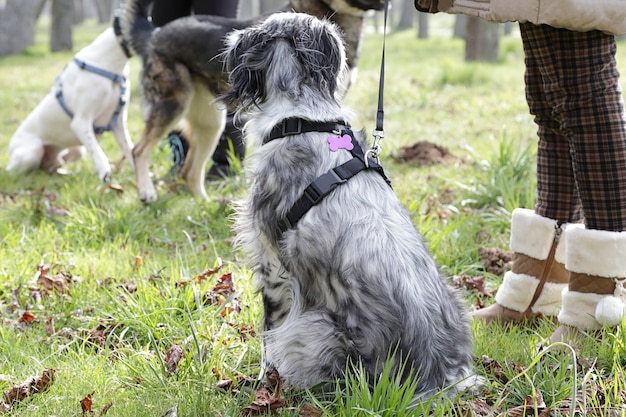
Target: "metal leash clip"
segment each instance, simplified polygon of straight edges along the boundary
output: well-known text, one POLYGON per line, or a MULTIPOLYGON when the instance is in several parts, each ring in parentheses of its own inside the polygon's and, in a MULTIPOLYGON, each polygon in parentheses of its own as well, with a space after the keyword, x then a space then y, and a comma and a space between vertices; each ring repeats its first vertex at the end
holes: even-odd
POLYGON ((383 130, 374 129, 373 134, 374 138, 374 142, 371 148, 366 152, 364 157, 365 161, 364 161, 367 168, 369 168, 369 157, 371 157, 375 160, 378 165, 379 161, 379 156, 382 151, 380 144, 380 140, 385 137, 383 130))

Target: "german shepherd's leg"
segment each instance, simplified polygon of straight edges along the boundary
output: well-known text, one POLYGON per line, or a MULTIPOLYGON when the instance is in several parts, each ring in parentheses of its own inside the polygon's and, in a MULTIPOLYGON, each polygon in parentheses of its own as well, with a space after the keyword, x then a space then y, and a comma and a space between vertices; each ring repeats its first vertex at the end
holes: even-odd
POLYGON ((145 203, 151 203, 157 200, 157 196, 156 189, 150 177, 150 157, 152 149, 166 131, 170 123, 162 124, 154 124, 151 118, 146 122, 146 126, 140 140, 132 150, 136 177, 136 183, 139 199, 145 203))
POLYGON ((178 122, 188 108, 193 94, 193 86, 190 74, 184 66, 178 64, 173 67, 169 67, 154 57, 151 65, 145 66, 141 77, 145 127, 141 139, 132 150, 134 162, 138 194, 141 201, 145 203, 155 202, 158 194, 150 177, 150 158, 151 150, 166 133, 171 128, 178 122))
POLYGON ((207 163, 216 148, 219 138, 225 126, 226 109, 223 104, 214 102, 215 97, 200 83, 196 82, 194 86, 195 94, 186 117, 191 130, 189 141, 190 147, 182 171, 182 175, 191 193, 196 197, 208 199, 204 184, 207 163))

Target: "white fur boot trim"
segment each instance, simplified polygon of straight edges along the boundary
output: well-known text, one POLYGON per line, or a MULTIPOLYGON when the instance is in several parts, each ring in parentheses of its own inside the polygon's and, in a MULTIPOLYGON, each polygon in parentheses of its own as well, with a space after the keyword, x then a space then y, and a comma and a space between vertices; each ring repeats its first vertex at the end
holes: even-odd
POLYGON ((548 257, 554 239, 557 226, 557 221, 536 214, 533 210, 527 209, 517 208, 512 211, 511 225, 510 248, 514 252, 523 254, 535 259, 544 260, 548 257))
POLYGON ((566 260, 566 267, 569 271, 607 278, 626 277, 626 232, 612 232, 579 228, 575 228, 567 231, 566 260))
POLYGON ((584 293, 566 290, 563 294, 562 301, 562 307, 558 317, 560 323, 585 330, 593 330, 600 329, 601 325, 596 319, 596 308, 600 300, 608 296, 604 294, 584 293))
POLYGON ((503 281, 496 294, 495 299, 498 304, 508 309, 520 312, 525 312, 529 306, 536 289, 539 283, 538 279, 530 275, 513 273, 512 271, 507 271, 504 276, 503 281))
MULTIPOLYGON (((525 312, 529 306, 539 283, 538 279, 530 275, 513 273, 511 270, 505 273, 502 285, 499 287, 495 298, 497 303, 508 309, 520 312, 525 312)), ((552 316, 557 315, 561 306, 561 301, 563 290, 567 288, 567 284, 563 284, 546 282, 540 295, 530 310, 534 313, 540 313, 546 316, 552 316)))
POLYGON ((622 278, 620 279, 615 279, 615 288, 614 295, 605 297, 597 304, 595 317, 597 321, 603 325, 614 327, 620 324, 626 314, 626 278, 622 278))

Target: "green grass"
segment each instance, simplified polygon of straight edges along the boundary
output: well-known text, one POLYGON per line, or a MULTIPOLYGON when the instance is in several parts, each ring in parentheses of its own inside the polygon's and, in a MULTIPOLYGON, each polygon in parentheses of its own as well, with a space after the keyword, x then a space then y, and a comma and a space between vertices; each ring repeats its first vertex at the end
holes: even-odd
MULTIPOLYGON (((48 368, 56 369, 55 380, 49 389, 12 406, 7 416, 81 416, 80 401, 91 393, 96 416, 111 401, 107 416, 157 417, 176 406, 179 416, 237 416, 254 399, 250 391, 229 392, 215 387, 220 378, 257 377, 261 355, 259 331, 263 308, 241 254, 231 248, 231 200, 244 196, 246 183, 239 177, 208 186, 209 202, 194 201, 178 184, 158 182, 159 201, 147 207, 138 202, 131 168, 123 161, 113 173, 121 192, 99 183, 90 158, 72 165, 67 176, 52 176, 39 172, 19 178, 5 173, 8 141, 18 125, 47 92, 73 53, 47 53, 46 23, 39 27, 36 44, 20 55, 0 58, 0 149, 0 218, 0 391, 4 392, 48 368), (231 273, 236 291, 219 305, 205 298, 223 273, 231 273), (47 275, 68 280, 64 291, 46 290, 37 279, 40 266, 51 266, 47 275), (166 353, 174 344, 184 349, 176 373, 167 372, 166 353), (222 264, 222 270, 204 280, 198 279, 206 270, 222 264), (26 311, 32 315, 29 323, 19 323, 26 311)), ((438 29, 430 40, 418 40, 414 32, 391 33, 387 38, 385 108, 385 132, 382 160, 398 194, 446 275, 485 276, 488 289, 495 290, 502 278, 485 272, 477 252, 480 247, 507 248, 510 210, 534 205, 536 137, 524 97, 522 47, 518 37, 502 38, 502 55, 498 64, 464 63, 463 42, 438 29), (393 161, 403 146, 426 140, 448 147, 457 158, 451 164, 420 167, 393 161)), ((569 354, 538 358, 536 346, 555 329, 555 323, 543 322, 536 327, 474 325, 476 369, 488 382, 477 396, 451 400, 439 395, 411 412, 406 408, 414 387, 400 382, 387 371, 376 381, 369 381, 358 365, 328 393, 283 391, 289 405, 279 415, 296 416, 303 403, 311 404, 327 416, 483 415, 469 410, 478 401, 501 405, 501 411, 520 406, 535 387, 556 416, 573 391, 593 385, 598 391, 586 401, 589 407, 624 409, 625 329, 606 330, 581 346, 576 359, 569 354)), ((345 100, 357 115, 352 125, 371 131, 375 119, 381 36, 369 31, 365 38, 358 80, 345 100)), ((138 86, 139 60, 132 58, 129 129, 136 142, 142 128, 138 86)), ((151 158, 155 182, 166 176, 170 165, 168 147, 156 147, 151 158)), ((86 44, 105 28, 90 21, 76 28, 76 49, 86 44)), ((108 133, 101 142, 111 161, 120 161, 121 154, 108 133)), ((622 41, 617 51, 621 72, 626 75, 626 45, 622 41)), ((478 294, 468 290, 464 293, 469 308, 478 294)), ((451 20, 441 15, 433 20, 444 26, 451 20)), ((608 415, 598 410, 587 415, 608 415)))

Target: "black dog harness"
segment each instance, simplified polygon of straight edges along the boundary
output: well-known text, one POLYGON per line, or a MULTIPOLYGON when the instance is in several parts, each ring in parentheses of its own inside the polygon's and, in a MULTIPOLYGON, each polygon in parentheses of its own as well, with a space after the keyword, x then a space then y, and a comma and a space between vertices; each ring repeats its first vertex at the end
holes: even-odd
POLYGON ((349 124, 341 121, 335 122, 314 122, 297 118, 290 118, 284 120, 274 127, 268 136, 264 139, 263 144, 275 139, 287 136, 310 132, 328 132, 336 136, 338 140, 343 139, 350 141, 334 149, 329 137, 330 150, 347 149, 352 155, 352 159, 328 171, 317 178, 306 187, 302 195, 293 205, 287 213, 285 217, 279 220, 278 229, 279 236, 296 225, 299 220, 314 206, 320 202, 337 187, 364 170, 371 169, 379 173, 390 187, 391 183, 381 165, 373 158, 368 155, 367 157, 356 140, 349 124))
MULTIPOLYGON (((126 77, 105 70, 86 63, 74 57, 73 61, 80 69, 95 73, 111 80, 120 85, 120 100, 109 124, 105 126, 94 126, 93 129, 96 134, 101 134, 107 131, 111 131, 115 127, 118 118, 126 102, 125 94, 126 90, 126 77)), ((63 96, 62 85, 60 75, 56 80, 55 87, 56 91, 55 95, 58 102, 65 112, 70 118, 74 118, 74 114, 69 108, 63 96)))

